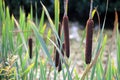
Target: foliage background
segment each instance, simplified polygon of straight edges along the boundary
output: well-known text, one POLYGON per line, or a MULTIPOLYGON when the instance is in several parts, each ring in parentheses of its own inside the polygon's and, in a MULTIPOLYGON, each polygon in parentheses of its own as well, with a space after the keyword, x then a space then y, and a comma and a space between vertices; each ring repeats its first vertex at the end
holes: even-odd
MULTIPOLYGON (((70 20, 73 21, 78 21, 82 24, 86 24, 85 23, 88 18, 89 10, 89 4, 90 0, 89 1, 87 0, 69 0, 69 4, 68 15, 70 20)), ((40 0, 5 0, 6 6, 9 6, 10 10, 10 13, 16 15, 14 16, 19 17, 19 8, 21 5, 23 9, 24 8, 25 13, 26 11, 26 17, 27 15, 30 11, 30 7, 32 3, 33 9, 33 11, 34 17, 36 12, 38 13, 38 17, 40 17, 42 11, 42 7, 40 3, 40 0), (37 2, 37 11, 35 5, 37 2)), ((116 7, 117 10, 119 15, 120 11, 120 0, 109 0, 109 5, 107 18, 107 22, 106 22, 108 27, 111 28, 108 26, 113 26, 114 18, 114 11, 116 7)), ((105 12, 106 4, 106 0, 94 0, 94 7, 98 6, 98 11, 100 15, 101 21, 103 21, 103 19, 105 12)), ((45 5, 47 8, 52 18, 54 18, 54 0, 41 0, 45 5)), ((65 0, 60 0, 61 2, 60 6, 61 6, 60 12, 61 16, 60 18, 62 19, 63 13, 64 12, 63 5, 63 1, 65 0)), ((97 18, 95 20, 97 23, 97 18)))

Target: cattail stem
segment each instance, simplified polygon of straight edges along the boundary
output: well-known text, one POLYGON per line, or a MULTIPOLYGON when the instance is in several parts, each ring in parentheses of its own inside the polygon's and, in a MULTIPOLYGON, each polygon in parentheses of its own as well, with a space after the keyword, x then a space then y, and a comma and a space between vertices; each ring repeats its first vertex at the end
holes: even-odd
POLYGON ((29 48, 29 56, 31 60, 32 58, 32 42, 33 44, 32 38, 29 38, 28 42, 29 48))
POLYGON ((64 15, 67 15, 68 5, 68 0, 64 0, 64 15))
POLYGON ((92 15, 93 5, 93 0, 91 0, 90 7, 89 18, 92 19, 92 15))
POLYGON ((93 31, 94 21, 92 19, 88 19, 86 26, 86 33, 87 31, 86 36, 86 47, 85 56, 85 60, 86 64, 89 64, 91 62, 92 50, 92 41, 93 31))
POLYGON ((69 58, 70 54, 70 50, 69 39, 69 31, 68 20, 68 16, 66 15, 64 15, 63 20, 63 24, 64 36, 65 46, 64 44, 66 56, 69 58))

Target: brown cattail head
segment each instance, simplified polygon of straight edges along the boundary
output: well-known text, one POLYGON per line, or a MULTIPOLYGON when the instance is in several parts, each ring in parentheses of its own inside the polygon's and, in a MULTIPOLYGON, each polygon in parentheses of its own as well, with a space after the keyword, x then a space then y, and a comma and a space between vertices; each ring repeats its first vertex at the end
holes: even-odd
POLYGON ((92 52, 92 39, 93 33, 94 21, 92 19, 88 19, 86 25, 86 45, 85 56, 85 60, 86 64, 90 64, 91 60, 92 52))
MULTIPOLYGON (((62 69, 62 64, 58 51, 56 50, 55 62, 55 66, 58 67, 58 71, 59 73, 62 69)), ((62 27, 60 23, 59 26, 58 33, 60 39, 61 37, 61 35, 62 27)), ((64 56, 64 44, 63 42, 61 51, 63 56, 64 56)), ((57 40, 59 49, 60 49, 60 42, 61 41, 57 40)))
POLYGON ((57 50, 56 49, 55 60, 55 66, 57 67, 59 63, 59 54, 57 50))
POLYGON ((60 72, 62 69, 62 64, 60 60, 58 68, 58 72, 60 72))
MULTIPOLYGON (((58 51, 56 49, 55 54, 56 52, 55 61, 55 66, 57 67, 60 61, 60 59, 58 51)), ((59 24, 58 33, 59 39, 61 37, 61 33, 62 27, 60 22, 59 24)), ((60 42, 57 38, 58 47, 60 48, 60 42)))
MULTIPOLYGON (((60 58, 59 60, 58 71, 59 73, 62 69, 62 63, 60 58)), ((63 57, 64 55, 64 42, 62 45, 62 50, 61 50, 63 57)))
POLYGON ((62 26, 60 22, 59 24, 58 33, 59 39, 61 36, 62 26))
POLYGON ((62 46, 62 50, 61 50, 63 57, 64 55, 64 47, 65 43, 63 43, 62 46))
POLYGON ((65 46, 64 44, 66 56, 69 58, 70 54, 70 50, 69 39, 69 30, 68 21, 68 17, 69 16, 65 15, 63 17, 63 24, 64 36, 65 46))
POLYGON ((30 38, 28 39, 29 51, 29 56, 31 60, 32 58, 32 42, 33 44, 32 38, 30 38))

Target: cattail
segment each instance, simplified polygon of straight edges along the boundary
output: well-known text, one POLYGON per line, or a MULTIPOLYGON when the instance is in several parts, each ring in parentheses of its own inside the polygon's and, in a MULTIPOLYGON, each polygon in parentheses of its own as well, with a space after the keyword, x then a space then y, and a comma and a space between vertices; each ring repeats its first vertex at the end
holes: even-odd
MULTIPOLYGON (((59 73, 62 69, 62 63, 60 58, 59 61, 58 71, 59 73)), ((64 55, 64 42, 62 45, 62 50, 61 50, 63 57, 64 55)))
POLYGON ((59 63, 59 54, 57 50, 56 49, 55 61, 55 66, 57 67, 59 63))
MULTIPOLYGON (((60 61, 58 60, 60 59, 58 51, 56 49, 56 53, 55 62, 55 66, 57 67, 60 61)), ((61 36, 61 31, 62 27, 60 22, 59 25, 58 33, 59 39, 61 36)), ((58 46, 60 49, 60 42, 57 38, 58 46)))
POLYGON ((92 39, 93 33, 94 21, 92 19, 88 19, 86 26, 86 33, 87 31, 86 36, 86 47, 85 56, 85 60, 86 64, 90 64, 91 60, 92 52, 92 39))
POLYGON ((31 60, 32 58, 32 42, 33 44, 32 38, 29 38, 28 42, 29 48, 29 56, 31 60))
POLYGON ((68 21, 68 17, 69 16, 65 15, 63 17, 63 25, 64 35, 65 47, 64 45, 65 49, 65 52, 67 57, 69 58, 70 54, 70 50, 69 39, 69 30, 68 21))
POLYGON ((62 69, 62 65, 61 60, 59 63, 58 71, 59 73, 62 69))
POLYGON ((62 46, 62 50, 61 50, 63 57, 64 55, 64 49, 65 43, 63 43, 62 46))

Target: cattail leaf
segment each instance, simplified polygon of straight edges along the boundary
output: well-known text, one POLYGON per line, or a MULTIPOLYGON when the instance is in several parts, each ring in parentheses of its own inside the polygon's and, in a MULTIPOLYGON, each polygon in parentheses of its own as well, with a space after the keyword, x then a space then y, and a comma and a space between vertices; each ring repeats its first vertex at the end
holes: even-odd
POLYGON ((4 23, 2 26, 2 54, 3 52, 2 56, 3 58, 6 57, 7 58, 6 48, 7 44, 6 46, 6 40, 7 40, 5 36, 6 36, 6 28, 4 23))
POLYGON ((41 1, 41 4, 43 8, 43 9, 45 12, 49 22, 51 26, 50 26, 52 30, 54 33, 54 34, 56 37, 55 36, 56 41, 59 40, 61 45, 61 42, 57 32, 55 28, 55 25, 54 25, 52 20, 46 8, 41 1))
POLYGON ((22 61, 22 66, 21 64, 23 71, 25 67, 28 59, 29 57, 29 56, 28 52, 27 52, 24 57, 22 61))
POLYGON ((40 31, 41 34, 44 34, 46 28, 46 24, 44 24, 42 29, 40 31))
POLYGON ((96 12, 96 10, 95 8, 92 12, 92 18, 93 18, 96 12))
MULTIPOLYGON (((20 31, 20 35, 22 39, 22 41, 27 52, 28 52, 28 50, 24 36, 25 35, 21 32, 20 31)), ((19 24, 15 18, 14 19, 15 23, 17 26, 18 30, 22 31, 21 30, 20 25, 19 24)))
POLYGON ((54 0, 54 4, 55 14, 55 25, 57 32, 58 30, 59 24, 59 20, 60 8, 60 4, 59 0, 54 0))
POLYGON ((31 64, 30 64, 26 70, 21 74, 23 76, 28 74, 30 70, 34 67, 34 63, 33 63, 31 64))
MULTIPOLYGON (((50 38, 52 33, 51 29, 49 29, 47 35, 47 37, 48 38, 50 38)), ((50 43, 49 42, 49 40, 48 39, 46 40, 46 44, 50 43)))
MULTIPOLYGON (((105 35, 105 36, 102 43, 102 47, 100 51, 99 54, 103 54, 103 48, 104 48, 106 42, 107 42, 107 35, 105 35)), ((96 69, 96 66, 98 63, 94 65, 92 70, 91 77, 90 79, 92 80, 92 79, 94 79, 94 74, 96 69)), ((101 66, 101 71, 103 72, 103 67, 101 66)), ((101 46, 100 43, 97 45, 97 47, 101 46)), ((99 58, 100 60, 103 58, 100 56, 100 58, 99 58)), ((96 51, 98 48, 96 48, 96 51)), ((98 53, 96 55, 98 55, 98 53)), ((100 65, 101 63, 99 63, 100 65)), ((102 36, 99 36, 102 37, 102 36)), ((96 58, 96 57, 95 58, 96 58)), ((96 60, 97 61, 97 60, 96 60)), ((101 61, 100 62, 101 62, 101 61)))
POLYGON ((116 40, 117 52, 117 62, 118 74, 118 80, 120 77, 120 35, 118 27, 119 26, 118 19, 118 13, 116 11, 115 15, 114 28, 116 27, 116 40))
POLYGON ((43 5, 43 10, 44 10, 47 16, 49 22, 54 32, 56 32, 55 28, 54 30, 55 25, 54 25, 52 20, 46 8, 41 1, 42 7, 43 5))
POLYGON ((4 1, 0 0, 1 4, 0 2, 0 20, 3 21, 5 20, 5 12, 4 14, 5 10, 5 5, 4 1))
MULTIPOLYGON (((107 0, 106 5, 106 10, 104 19, 101 32, 100 31, 100 35, 98 39, 97 47, 95 53, 96 54, 98 54, 98 52, 100 48, 102 40, 104 28, 105 27, 106 17, 108 8, 108 4, 109 0, 107 0)), ((89 79, 93 80, 95 72, 96 65, 94 65, 92 71, 91 78, 89 79)))
POLYGON ((70 73, 68 65, 65 60, 63 56, 61 51, 54 42, 50 39, 49 39, 52 44, 54 45, 58 52, 60 56, 60 57, 65 65, 66 69, 67 69, 68 75, 70 79, 68 80, 72 80, 72 77, 70 73))
POLYGON ((46 79, 47 77, 47 71, 46 70, 47 68, 45 63, 43 63, 43 59, 41 62, 40 60, 40 74, 43 74, 41 75, 40 75, 40 79, 38 80, 48 80, 46 79))
POLYGON ((30 19, 33 20, 33 7, 31 3, 30 8, 30 19))
POLYGON ((42 28, 44 23, 44 10, 42 10, 42 13, 41 18, 39 24, 39 30, 40 32, 42 28))
POLYGON ((102 59, 104 50, 105 50, 105 48, 107 41, 107 35, 105 35, 102 43, 102 47, 100 57, 100 59, 102 59))
POLYGON ((38 29, 37 29, 35 24, 31 21, 28 21, 34 26, 31 26, 33 30, 35 35, 39 41, 42 46, 41 45, 42 49, 47 56, 49 60, 51 65, 55 67, 49 52, 47 47, 46 44, 42 38, 39 34, 38 29))
POLYGON ((112 80, 112 73, 111 62, 111 58, 109 54, 108 64, 108 68, 106 77, 108 77, 105 79, 109 80, 112 80))
POLYGON ((97 64, 96 67, 96 74, 97 80, 101 80, 102 78, 101 79, 102 74, 101 76, 100 64, 97 64))

